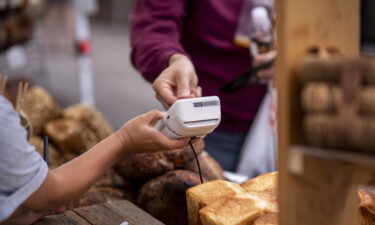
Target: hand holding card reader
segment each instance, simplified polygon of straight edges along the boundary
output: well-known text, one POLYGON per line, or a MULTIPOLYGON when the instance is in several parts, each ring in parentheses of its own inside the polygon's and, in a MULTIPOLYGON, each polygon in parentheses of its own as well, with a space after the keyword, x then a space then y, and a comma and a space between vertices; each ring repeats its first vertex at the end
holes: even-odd
POLYGON ((164 115, 162 119, 157 123, 155 127, 168 137, 176 139, 186 137, 203 137, 212 132, 219 124, 221 120, 221 116, 220 99, 216 96, 211 96, 207 97, 191 98, 177 100, 168 110, 164 115))

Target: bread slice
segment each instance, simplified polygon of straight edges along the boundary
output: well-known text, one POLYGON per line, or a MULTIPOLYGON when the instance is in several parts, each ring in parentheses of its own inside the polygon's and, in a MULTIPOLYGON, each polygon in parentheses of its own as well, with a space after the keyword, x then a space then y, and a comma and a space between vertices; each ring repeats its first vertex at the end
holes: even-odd
POLYGON ((245 195, 238 195, 236 196, 226 197, 219 200, 205 207, 200 210, 200 218, 203 225, 245 225, 252 224, 256 218, 263 214, 262 209, 258 205, 257 201, 245 195))
POLYGON ((200 185, 191 188, 187 190, 186 195, 187 193, 187 203, 188 213, 189 225, 200 225, 202 224, 199 217, 199 210, 204 207, 214 202, 223 198, 224 197, 228 197, 233 196, 237 194, 243 194, 244 192, 243 188, 238 184, 233 183, 226 181, 218 180, 210 181, 200 185))

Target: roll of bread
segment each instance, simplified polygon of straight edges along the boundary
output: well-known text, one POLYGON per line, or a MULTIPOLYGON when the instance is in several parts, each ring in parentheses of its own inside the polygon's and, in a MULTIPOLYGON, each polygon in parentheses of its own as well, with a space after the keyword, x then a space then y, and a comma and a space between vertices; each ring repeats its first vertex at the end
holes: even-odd
POLYGON ((141 181, 145 181, 152 178, 159 176, 165 173, 174 169, 173 163, 169 161, 165 155, 161 151, 156 153, 146 153, 130 155, 126 157, 117 164, 116 164, 114 168, 116 172, 126 180, 141 181))
POLYGON ((57 103, 55 99, 51 96, 49 92, 42 88, 38 86, 34 86, 28 91, 25 97, 25 102, 23 106, 23 110, 27 116, 32 126, 34 135, 40 135, 43 130, 43 126, 48 122, 59 117, 61 117, 62 111, 60 107, 57 103))
MULTIPOLYGON (((182 149, 178 149, 170 151, 166 151, 162 153, 167 157, 168 160, 174 164, 174 168, 179 169, 184 169, 188 167, 191 161, 195 159, 194 154, 191 149, 190 146, 186 146, 186 147, 182 149)), ((205 141, 201 140, 193 144, 195 152, 199 155, 204 149, 204 142, 205 141)))
POLYGON ((92 130, 97 138, 98 141, 100 141, 107 137, 113 133, 113 128, 110 124, 101 113, 97 110, 88 105, 84 104, 80 103, 82 104, 77 104, 69 107, 64 110, 63 114, 64 118, 72 119, 75 120, 79 121, 85 125, 87 127, 92 130))
POLYGON ((78 155, 84 152, 96 144, 98 141, 93 131, 78 121, 73 120, 69 119, 59 119, 52 121, 48 122, 45 128, 45 132, 50 138, 57 147, 65 154, 72 154, 78 155))
MULTIPOLYGON (((198 157, 203 177, 204 177, 208 180, 225 180, 223 170, 219 163, 212 158, 206 151, 203 151, 198 157)), ((197 163, 195 159, 192 159, 189 164, 186 168, 187 170, 192 171, 196 173, 199 173, 198 167, 197 163)))
POLYGON ((199 176, 195 173, 189 171, 179 170, 175 170, 167 173, 162 176, 158 177, 147 182, 140 191, 137 201, 138 206, 139 206, 156 218, 168 225, 188 225, 186 202, 186 196, 185 194, 186 190, 200 183, 199 176))

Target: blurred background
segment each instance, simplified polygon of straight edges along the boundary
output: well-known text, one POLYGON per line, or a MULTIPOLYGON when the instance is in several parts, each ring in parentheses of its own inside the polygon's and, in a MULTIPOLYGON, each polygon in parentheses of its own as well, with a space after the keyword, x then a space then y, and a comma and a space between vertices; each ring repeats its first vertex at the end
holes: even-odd
MULTIPOLYGON (((81 60, 82 56, 91 60, 91 68, 93 84, 93 94, 95 105, 113 125, 117 129, 128 120, 151 109, 157 108, 162 109, 160 105, 154 97, 153 91, 149 83, 144 80, 131 65, 129 56, 130 52, 129 39, 128 17, 133 3, 131 0, 106 0, 94 1, 52 0, 46 1, 34 0, 29 2, 28 11, 19 14, 30 16, 24 23, 25 40, 18 40, 18 43, 7 46, 2 46, 0 53, 0 72, 7 75, 12 79, 17 78, 29 80, 33 84, 38 84, 47 89, 59 103, 63 107, 76 103, 81 100, 80 89, 80 74, 82 70, 81 60), (32 29, 26 29, 26 24, 32 24, 32 29), (86 19, 90 24, 85 24, 86 19), (77 40, 84 36, 83 40, 77 40)), ((12 1, 18 3, 23 1, 12 1)))

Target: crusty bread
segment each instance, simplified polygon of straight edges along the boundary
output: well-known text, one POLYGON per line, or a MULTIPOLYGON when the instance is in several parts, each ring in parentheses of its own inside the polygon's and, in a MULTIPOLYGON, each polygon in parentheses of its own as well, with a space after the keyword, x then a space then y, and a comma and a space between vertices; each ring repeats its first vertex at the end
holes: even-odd
POLYGON ((114 200, 119 200, 123 198, 124 196, 122 190, 116 188, 108 187, 95 186, 91 188, 86 192, 78 199, 70 203, 68 207, 71 208, 81 207, 90 205, 103 203, 108 202, 114 200))
POLYGON ((34 86, 28 91, 25 97, 25 103, 23 107, 23 110, 27 116, 32 126, 34 135, 39 135, 42 133, 43 127, 47 122, 53 119, 57 118, 61 116, 61 109, 54 98, 44 89, 38 86, 34 86))
POLYGON ((70 154, 73 153, 77 155, 82 153, 90 148, 97 143, 97 138, 93 132, 78 121, 67 119, 58 119, 53 121, 48 122, 45 128, 45 132, 51 139, 56 146, 64 153, 70 154))
MULTIPOLYGON (((200 164, 201 168, 203 177, 204 177, 208 180, 225 180, 223 170, 218 162, 213 159, 206 151, 201 152, 198 157, 200 164)), ((197 173, 199 172, 196 160, 192 159, 186 169, 197 173)))
POLYGON ((269 213, 271 214, 266 214, 261 216, 256 219, 252 225, 276 225, 278 224, 277 215, 276 213, 269 213))
POLYGON ((253 199, 239 195, 235 196, 225 197, 205 207, 200 210, 200 217, 202 224, 207 225, 247 225, 252 223, 256 218, 262 214, 262 210, 257 206, 257 202, 253 199))
POLYGON ((113 129, 111 125, 99 111, 93 108, 88 105, 82 103, 80 104, 73 105, 65 109, 63 113, 64 118, 67 118, 75 120, 82 122, 85 126, 92 130, 96 136, 98 141, 102 140, 108 136, 113 133, 113 129))
POLYGON ((198 225, 202 224, 199 217, 199 210, 204 207, 212 203, 225 197, 233 196, 237 194, 240 194, 244 193, 244 189, 238 184, 233 183, 226 181, 218 180, 210 181, 200 185, 194 187, 189 189, 186 194, 187 196, 187 201, 189 224, 192 225, 198 225))
POLYGON ((165 173, 174 169, 174 166, 172 162, 171 163, 161 151, 156 153, 148 153, 136 154, 130 155, 126 157, 117 164, 116 164, 114 168, 117 173, 125 179, 136 181, 145 181, 154 177, 162 175, 165 173))
POLYGON ((192 172, 183 170, 175 170, 167 173, 162 176, 160 176, 149 181, 144 185, 140 191, 136 204, 161 221, 168 225, 188 225, 186 202, 186 198, 185 194, 186 190, 200 183, 198 175, 192 172))
MULTIPOLYGON (((167 158, 169 161, 173 163, 175 168, 178 169, 183 169, 187 168, 190 162, 195 159, 194 154, 191 149, 190 146, 186 146, 185 148, 168 151, 164 151, 163 153, 167 158)), ((198 155, 199 154, 204 150, 204 142, 205 141, 201 140, 196 143, 194 143, 194 149, 198 155)))

